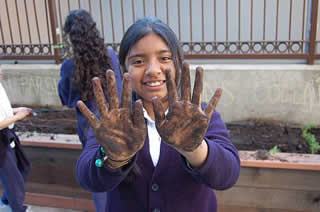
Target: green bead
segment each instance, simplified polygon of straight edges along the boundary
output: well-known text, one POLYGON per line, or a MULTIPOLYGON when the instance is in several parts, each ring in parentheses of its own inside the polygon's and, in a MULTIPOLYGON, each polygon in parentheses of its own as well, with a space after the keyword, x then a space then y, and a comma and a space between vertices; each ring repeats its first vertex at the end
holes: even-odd
POLYGON ((95 165, 100 168, 101 167, 103 166, 103 163, 101 159, 98 159, 95 161, 95 165))
POLYGON ((100 147, 100 151, 104 154, 105 154, 105 149, 104 151, 103 147, 100 147))

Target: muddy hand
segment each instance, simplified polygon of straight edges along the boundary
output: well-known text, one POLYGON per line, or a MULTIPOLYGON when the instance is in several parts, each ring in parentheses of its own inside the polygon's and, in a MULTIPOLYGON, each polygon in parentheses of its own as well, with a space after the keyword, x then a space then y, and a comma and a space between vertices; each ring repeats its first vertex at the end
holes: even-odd
POLYGON ((191 93, 190 72, 189 65, 185 63, 182 71, 181 88, 181 98, 179 99, 175 83, 173 77, 173 73, 169 70, 166 71, 166 83, 168 91, 169 110, 166 116, 160 99, 156 97, 153 100, 153 107, 155 115, 155 120, 157 129, 162 139, 169 145, 175 148, 179 151, 186 151, 190 152, 196 149, 201 143, 206 133, 211 116, 220 98, 222 91, 221 89, 217 89, 214 95, 204 110, 201 109, 201 95, 203 84, 203 69, 199 67, 196 70, 196 76, 192 99, 191 98, 191 93))
POLYGON ((115 77, 113 71, 109 70, 107 72, 107 94, 109 101, 109 107, 107 106, 104 94, 101 85, 100 79, 96 77, 92 79, 95 97, 99 110, 101 118, 100 120, 88 109, 82 101, 80 101, 76 104, 83 114, 88 120, 94 131, 97 140, 104 149, 105 153, 109 158, 105 161, 110 168, 118 168, 128 163, 129 160, 143 147, 146 136, 146 125, 144 119, 141 101, 136 101, 132 112, 131 107, 131 90, 129 87, 129 78, 128 73, 124 74, 123 85, 123 93, 120 108, 117 92, 115 77))

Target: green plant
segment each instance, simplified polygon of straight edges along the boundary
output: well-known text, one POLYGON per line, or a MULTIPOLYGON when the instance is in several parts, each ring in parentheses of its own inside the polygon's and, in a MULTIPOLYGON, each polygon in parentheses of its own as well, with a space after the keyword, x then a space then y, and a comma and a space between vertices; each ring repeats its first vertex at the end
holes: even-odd
POLYGON ((54 50, 55 49, 59 49, 62 55, 60 59, 61 59, 62 62, 63 60, 71 58, 71 54, 70 52, 72 51, 69 45, 61 44, 56 44, 58 45, 53 45, 54 50))
POLYGON ((63 44, 59 44, 57 45, 53 45, 53 48, 56 49, 60 49, 64 48, 64 45, 63 44))
POLYGON ((269 152, 270 154, 275 153, 281 152, 281 150, 276 146, 278 145, 275 146, 269 150, 269 152))
POLYGON ((316 139, 314 135, 310 132, 313 127, 314 129, 314 126, 312 125, 306 125, 305 127, 304 125, 302 132, 302 136, 307 142, 309 146, 312 153, 313 154, 317 153, 320 149, 320 145, 318 141, 316 139))

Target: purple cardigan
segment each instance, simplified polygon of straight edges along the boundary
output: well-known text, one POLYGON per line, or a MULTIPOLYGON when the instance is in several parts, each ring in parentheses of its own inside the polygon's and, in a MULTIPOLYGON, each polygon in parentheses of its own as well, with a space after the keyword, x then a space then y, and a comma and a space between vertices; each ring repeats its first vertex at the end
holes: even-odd
POLYGON ((200 169, 191 169, 187 164, 184 158, 174 149, 162 142, 159 161, 156 167, 153 166, 152 160, 149 151, 149 141, 147 137, 144 147, 137 153, 135 159, 125 169, 113 170, 107 167, 99 168, 95 166, 95 160, 101 157, 99 150, 99 146, 95 139, 92 129, 90 128, 88 135, 88 141, 77 163, 77 180, 85 189, 96 192, 108 191, 108 194, 106 199, 107 205, 105 212, 145 212, 149 211, 158 212, 193 212, 217 212, 217 201, 213 189, 220 190, 228 189, 234 185, 239 177, 240 169, 240 163, 238 152, 229 139, 229 133, 224 123, 221 119, 219 113, 215 112, 212 117, 205 138, 209 148, 208 158, 200 169), (124 180, 132 168, 135 162, 138 164, 142 174, 136 177, 135 182, 128 184, 124 180))

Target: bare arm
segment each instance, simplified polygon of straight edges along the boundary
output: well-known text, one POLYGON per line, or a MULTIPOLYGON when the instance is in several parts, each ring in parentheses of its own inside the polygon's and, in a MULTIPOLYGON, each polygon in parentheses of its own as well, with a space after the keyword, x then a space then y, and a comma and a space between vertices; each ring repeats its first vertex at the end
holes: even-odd
POLYGON ((0 128, 5 128, 12 124, 13 123, 22 119, 29 115, 32 111, 32 109, 23 107, 19 108, 13 108, 14 116, 8 118, 1 121, 0 122, 0 128))

